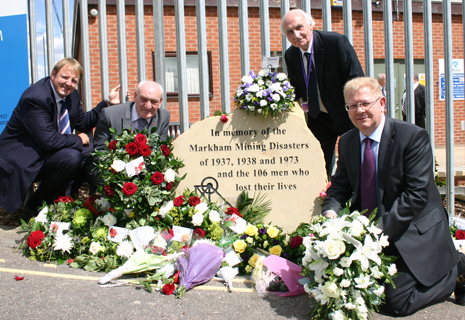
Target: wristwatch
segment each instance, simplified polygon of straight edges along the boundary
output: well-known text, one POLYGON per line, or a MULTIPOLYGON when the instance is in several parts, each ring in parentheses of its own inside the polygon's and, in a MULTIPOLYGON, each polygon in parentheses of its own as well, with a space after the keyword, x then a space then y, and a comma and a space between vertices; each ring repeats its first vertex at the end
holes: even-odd
POLYGON ((108 96, 106 99, 103 100, 109 105, 107 106, 111 106, 112 105, 108 96))

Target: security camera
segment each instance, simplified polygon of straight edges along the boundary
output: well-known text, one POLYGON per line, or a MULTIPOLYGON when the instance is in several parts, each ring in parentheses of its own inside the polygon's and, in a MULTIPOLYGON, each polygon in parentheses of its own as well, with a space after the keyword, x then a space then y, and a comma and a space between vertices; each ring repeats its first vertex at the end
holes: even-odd
POLYGON ((92 18, 94 18, 98 16, 98 10, 94 8, 90 10, 89 13, 92 18))

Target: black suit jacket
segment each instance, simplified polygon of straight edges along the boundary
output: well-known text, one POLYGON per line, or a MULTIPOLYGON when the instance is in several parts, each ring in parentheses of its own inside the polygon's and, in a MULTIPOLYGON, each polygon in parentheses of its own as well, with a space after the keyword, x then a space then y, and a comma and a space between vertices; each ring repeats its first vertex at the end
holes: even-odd
MULTIPOLYGON (((380 227, 389 238, 390 245, 395 247, 416 279, 423 285, 430 286, 440 279, 456 265, 458 257, 449 233, 448 215, 443 206, 442 201, 434 180, 432 152, 428 132, 412 124, 386 117, 386 120, 379 147, 378 160, 378 190, 380 227)), ((324 202, 323 212, 333 209, 338 213, 348 200, 352 200, 352 209, 363 210, 360 206, 360 185, 361 155, 361 146, 358 129, 354 128, 342 136, 339 143, 339 158, 336 171, 324 202)))
MULTIPOLYGON (((346 36, 333 32, 329 32, 313 30, 313 48, 315 65, 320 96, 323 103, 334 123, 341 133, 345 132, 354 127, 350 120, 344 107, 345 103, 343 93, 343 88, 346 82, 354 78, 364 76, 364 73, 354 49, 348 40, 346 36)), ((294 46, 292 46, 286 50, 285 59, 289 77, 291 84, 295 87, 296 99, 302 98, 307 101, 304 75, 303 75, 300 49, 294 46)))
POLYGON ((422 85, 420 83, 414 91, 415 101, 415 124, 425 129, 425 87, 422 85))
MULTIPOLYGON (((51 84, 50 77, 45 77, 27 89, 22 95, 7 124, 0 137, 0 204, 8 213, 14 213, 23 204, 27 192, 41 168, 43 163, 41 159, 46 152, 54 152, 66 148, 82 151, 83 147, 81 138, 73 134, 59 134, 57 126, 57 108, 54 94, 51 84)), ((75 90, 71 95, 67 96, 65 100, 69 115, 71 130, 77 129, 81 132, 87 132, 95 126, 101 109, 107 106, 103 101, 89 112, 83 112, 80 102, 80 94, 75 90)))

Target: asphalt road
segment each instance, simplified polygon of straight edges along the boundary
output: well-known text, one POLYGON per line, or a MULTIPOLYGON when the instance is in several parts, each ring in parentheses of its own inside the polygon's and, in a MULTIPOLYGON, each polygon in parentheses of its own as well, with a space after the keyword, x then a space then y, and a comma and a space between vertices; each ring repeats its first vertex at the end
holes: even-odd
MULTIPOLYGON (((188 292, 182 299, 176 299, 173 295, 167 296, 158 292, 149 293, 141 288, 132 285, 115 287, 100 287, 97 283, 97 279, 104 274, 71 268, 66 265, 57 266, 31 261, 13 248, 21 238, 16 229, 10 230, 0 226, 0 319, 22 319, 31 317, 37 319, 194 319, 309 319, 305 316, 311 311, 312 300, 306 295, 291 297, 280 297, 272 295, 260 296, 252 290, 252 285, 246 277, 240 277, 234 283, 234 292, 228 292, 221 282, 211 281, 188 292), (16 281, 15 276, 25 277, 20 281, 16 281)), ((452 298, 445 302, 424 309, 411 316, 402 318, 408 320, 433 319, 465 319, 465 307, 455 305, 452 298)), ((395 319, 386 315, 374 314, 372 319, 395 319)))

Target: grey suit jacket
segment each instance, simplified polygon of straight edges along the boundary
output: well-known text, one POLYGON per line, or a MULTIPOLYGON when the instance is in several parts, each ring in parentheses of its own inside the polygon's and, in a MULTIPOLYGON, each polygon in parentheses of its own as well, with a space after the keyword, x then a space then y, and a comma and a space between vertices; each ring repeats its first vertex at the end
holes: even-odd
MULTIPOLYGON (((394 246, 414 276, 423 285, 430 286, 440 279, 456 265, 458 257, 449 232, 448 216, 443 206, 442 201, 434 180, 432 151, 428 134, 425 130, 411 124, 386 117, 385 125, 380 142, 378 157, 378 172, 379 226, 389 237, 390 246, 394 246)), ((332 178, 332 184, 328 191, 324 204, 323 212, 332 209, 339 212, 348 200, 352 200, 352 209, 363 210, 360 206, 360 186, 361 150, 359 130, 354 128, 342 136, 339 143, 339 157, 336 174, 332 178)))
MULTIPOLYGON (((98 150, 106 149, 106 141, 111 141, 113 137, 109 129, 111 127, 115 129, 119 135, 123 129, 129 129, 132 127, 131 112, 134 102, 128 102, 128 103, 112 106, 103 110, 98 121, 94 135, 94 148, 98 150)), ((166 110, 160 108, 157 112, 157 116, 151 119, 148 130, 150 131, 153 127, 157 128, 156 133, 160 135, 160 141, 165 141, 168 136, 168 130, 170 119, 170 113, 166 110)))

